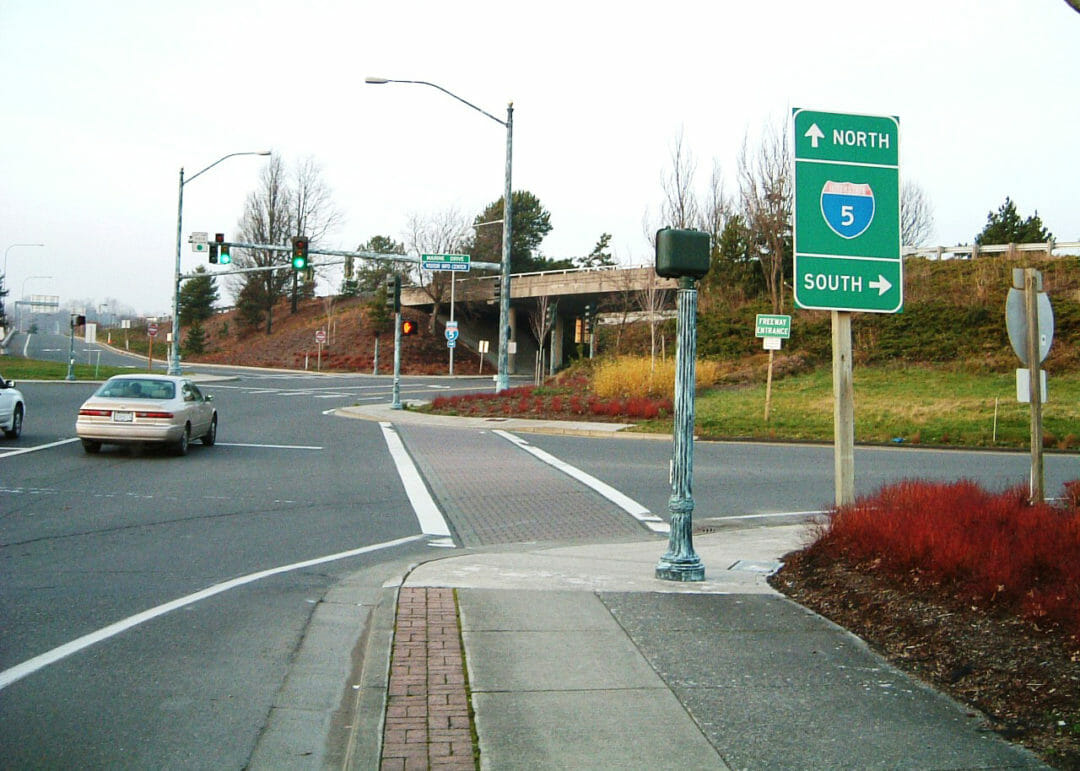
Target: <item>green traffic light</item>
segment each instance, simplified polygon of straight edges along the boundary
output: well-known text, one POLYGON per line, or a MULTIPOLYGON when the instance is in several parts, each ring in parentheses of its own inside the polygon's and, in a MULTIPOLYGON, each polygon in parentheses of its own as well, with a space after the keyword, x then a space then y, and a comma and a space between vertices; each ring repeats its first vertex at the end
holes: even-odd
POLYGON ((307 259, 305 256, 297 255, 292 258, 292 266, 294 270, 299 271, 306 269, 307 265, 307 259))

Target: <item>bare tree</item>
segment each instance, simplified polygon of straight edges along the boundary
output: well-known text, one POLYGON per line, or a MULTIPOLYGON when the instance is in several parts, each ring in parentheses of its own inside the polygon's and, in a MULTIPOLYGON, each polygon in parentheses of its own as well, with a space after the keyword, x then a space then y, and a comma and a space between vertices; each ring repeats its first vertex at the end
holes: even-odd
POLYGON ((773 312, 780 313, 784 304, 784 280, 789 271, 791 256, 791 229, 792 193, 790 171, 791 165, 788 124, 786 120, 782 127, 766 127, 756 150, 751 150, 748 137, 744 142, 738 161, 738 174, 741 210, 762 269, 773 312))
MULTIPOLYGON (((452 207, 442 212, 427 216, 414 213, 409 217, 407 240, 408 248, 417 255, 457 253, 462 251, 467 238, 472 234, 469 219, 452 207)), ((418 270, 418 282, 434 305, 429 324, 430 331, 434 332, 441 304, 448 298, 452 276, 451 272, 437 271, 431 272, 418 270)))
POLYGON ((637 304, 644 313, 650 328, 650 344, 651 368, 655 368, 657 341, 656 329, 662 320, 661 312, 670 302, 670 291, 659 286, 659 278, 654 270, 650 270, 645 288, 636 291, 637 304))
MULTIPOLYGON (((289 187, 281 157, 273 154, 261 170, 257 189, 249 194, 239 226, 241 240, 250 243, 273 245, 286 245, 292 233, 290 211, 292 194, 289 187)), ((289 270, 279 269, 255 273, 242 274, 229 282, 242 317, 253 327, 265 323, 265 331, 268 335, 272 330, 272 316, 273 308, 291 277, 289 270)), ((288 252, 265 250, 237 250, 235 261, 237 267, 257 267, 286 266, 289 261, 288 252)))
MULTIPOLYGON (((549 308, 555 308, 557 301, 552 301, 548 295, 536 297, 536 308, 528 316, 530 328, 538 342, 539 360, 537 364, 537 384, 542 378, 545 360, 544 347, 548 334, 552 329, 552 325, 548 323, 549 317, 549 308)), ((552 376, 554 373, 553 355, 550 360, 552 364, 552 376)))
POLYGON ((710 235, 711 242, 714 246, 719 243, 721 235, 732 213, 733 204, 725 189, 723 172, 719 162, 714 160, 713 167, 705 197, 698 207, 699 211, 698 220, 696 227, 710 235))
POLYGON ((906 246, 920 246, 926 243, 933 234, 934 226, 933 209, 928 197, 919 185, 909 180, 904 182, 901 189, 900 207, 901 211, 901 243, 906 246))
MULTIPOLYGON (((321 166, 310 156, 297 163, 293 173, 293 184, 291 189, 289 213, 295 235, 306 235, 310 243, 317 244, 325 239, 328 233, 340 224, 342 216, 333 203, 330 189, 322 177, 321 166)), ((292 279, 292 312, 296 313, 299 285, 299 273, 294 273, 292 279)), ((314 281, 307 289, 314 294, 314 281)))
POLYGON ((681 128, 671 148, 671 169, 662 179, 663 200, 660 213, 662 227, 689 228, 696 226, 699 219, 699 205, 693 189, 696 163, 690 150, 684 147, 684 134, 681 128))

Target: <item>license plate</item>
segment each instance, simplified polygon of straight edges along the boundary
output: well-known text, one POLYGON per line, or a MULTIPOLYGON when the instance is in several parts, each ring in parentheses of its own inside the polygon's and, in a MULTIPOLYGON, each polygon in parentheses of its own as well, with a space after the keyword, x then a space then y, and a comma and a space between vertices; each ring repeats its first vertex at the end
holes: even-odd
POLYGON ((112 418, 114 422, 133 422, 133 413, 128 411, 117 411, 113 413, 112 418))

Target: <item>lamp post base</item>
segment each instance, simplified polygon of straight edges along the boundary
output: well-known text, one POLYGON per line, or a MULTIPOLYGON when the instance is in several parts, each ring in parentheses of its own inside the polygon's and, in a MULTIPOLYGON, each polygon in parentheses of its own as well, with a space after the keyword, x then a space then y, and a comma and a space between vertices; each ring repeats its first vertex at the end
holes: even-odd
POLYGON ((662 557, 655 569, 655 578, 663 580, 686 582, 699 582, 705 580, 705 568, 699 557, 695 554, 692 560, 669 560, 662 557))
POLYGON ((669 501, 670 523, 669 545, 667 550, 660 559, 655 569, 655 577, 659 579, 684 582, 705 581, 704 564, 694 549, 692 541, 692 513, 694 505, 692 498, 673 496, 669 501))

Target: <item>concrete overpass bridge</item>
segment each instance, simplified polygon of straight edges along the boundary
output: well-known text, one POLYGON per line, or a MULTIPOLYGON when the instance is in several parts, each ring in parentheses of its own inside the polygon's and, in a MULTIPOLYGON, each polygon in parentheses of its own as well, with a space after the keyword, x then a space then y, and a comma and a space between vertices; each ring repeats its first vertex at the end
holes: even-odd
MULTIPOLYGON (((573 332, 575 321, 584 315, 585 306, 590 303, 601 310, 621 302, 633 302, 633 294, 654 286, 660 289, 677 290, 677 281, 656 276, 652 267, 579 269, 512 274, 510 284, 510 341, 516 344, 516 353, 509 355, 509 374, 533 373, 538 344, 528 319, 538 313, 541 297, 557 307, 553 353, 556 369, 564 363, 564 342, 573 332)), ((498 305, 494 302, 497 274, 478 277, 454 277, 455 317, 459 325, 459 342, 476 351, 481 340, 489 341, 488 359, 495 365, 498 345, 498 305)), ((402 287, 401 304, 432 312, 434 303, 427 291, 420 287, 402 287)), ((449 318, 450 291, 448 285, 440 302, 438 323, 443 326, 449 318)))

